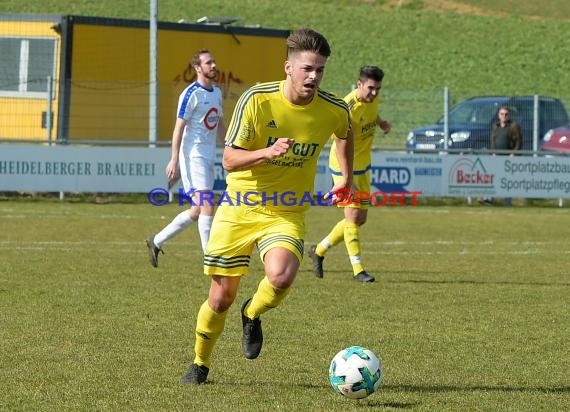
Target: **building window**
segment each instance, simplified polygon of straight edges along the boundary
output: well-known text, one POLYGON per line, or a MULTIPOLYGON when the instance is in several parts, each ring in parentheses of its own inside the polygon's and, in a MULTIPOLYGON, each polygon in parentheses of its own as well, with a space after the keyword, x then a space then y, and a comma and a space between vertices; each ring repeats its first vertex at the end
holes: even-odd
POLYGON ((23 37, 0 37, 0 78, 0 97, 7 97, 47 98, 48 86, 48 76, 55 80, 56 60, 56 43, 57 39, 51 38, 23 37))

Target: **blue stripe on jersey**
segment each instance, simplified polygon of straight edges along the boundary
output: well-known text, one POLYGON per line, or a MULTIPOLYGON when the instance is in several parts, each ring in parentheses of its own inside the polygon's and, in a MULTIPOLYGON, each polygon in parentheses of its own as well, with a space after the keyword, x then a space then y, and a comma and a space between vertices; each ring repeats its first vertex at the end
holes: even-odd
POLYGON ((179 118, 184 118, 184 115, 186 107, 190 98, 194 91, 201 87, 199 83, 195 82, 188 87, 188 88, 186 92, 180 105, 179 110, 177 116, 179 118))
MULTIPOLYGON (((362 175, 364 174, 371 169, 371 165, 368 165, 365 169, 359 170, 353 170, 353 175, 362 175)), ((342 176, 342 172, 340 172, 336 171, 331 168, 329 168, 330 173, 336 176, 342 176)))
POLYGON ((233 120, 227 134, 228 138, 225 145, 231 146, 236 139, 242 120, 245 107, 249 101, 255 94, 264 93, 274 93, 279 91, 279 86, 280 80, 275 82, 265 83, 253 86, 242 94, 238 101, 234 110, 234 118, 233 120))

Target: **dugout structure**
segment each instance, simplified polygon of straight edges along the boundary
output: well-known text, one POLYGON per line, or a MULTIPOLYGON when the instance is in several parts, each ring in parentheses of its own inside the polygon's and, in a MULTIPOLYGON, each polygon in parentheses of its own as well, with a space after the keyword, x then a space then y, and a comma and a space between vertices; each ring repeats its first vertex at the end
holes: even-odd
MULTIPOLYGON (((149 89, 149 21, 66 15, 36 15, 0 14, 0 139, 33 140, 53 140, 61 143, 79 141, 148 141, 149 89), (48 96, 51 91, 51 104, 48 96)), ((217 82, 223 92, 225 117, 228 124, 238 98, 245 89, 256 83, 284 78, 283 63, 286 57, 286 37, 291 33, 287 30, 232 26, 221 24, 197 24, 157 22, 158 141, 170 141, 174 123, 178 95, 196 76, 190 64, 191 56, 200 48, 208 48, 215 56, 220 74, 217 82)))

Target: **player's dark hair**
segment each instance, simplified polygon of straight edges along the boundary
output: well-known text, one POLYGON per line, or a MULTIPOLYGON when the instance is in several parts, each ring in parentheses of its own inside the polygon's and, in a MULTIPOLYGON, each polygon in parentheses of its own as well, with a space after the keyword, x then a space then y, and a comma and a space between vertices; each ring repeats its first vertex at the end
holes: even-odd
POLYGON ((195 65, 200 65, 201 62, 200 57, 203 54, 210 53, 209 49, 203 48, 198 51, 193 55, 190 63, 192 67, 197 66, 195 65))
POLYGON ((331 50, 327 39, 321 34, 309 28, 303 28, 292 32, 287 38, 288 56, 289 57, 293 54, 304 51, 311 51, 327 58, 331 55, 331 50))
POLYGON ((363 66, 360 70, 359 80, 363 82, 369 79, 380 82, 383 80, 384 74, 383 70, 376 66, 363 66))

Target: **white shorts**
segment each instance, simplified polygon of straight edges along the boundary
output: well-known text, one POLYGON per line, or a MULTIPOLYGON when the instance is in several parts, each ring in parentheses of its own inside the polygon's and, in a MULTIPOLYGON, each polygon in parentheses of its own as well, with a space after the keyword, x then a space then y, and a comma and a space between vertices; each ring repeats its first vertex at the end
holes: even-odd
POLYGON ((186 193, 193 189, 200 191, 201 190, 212 190, 214 185, 215 163, 215 158, 195 157, 188 158, 187 156, 180 156, 180 173, 184 189, 186 193))

